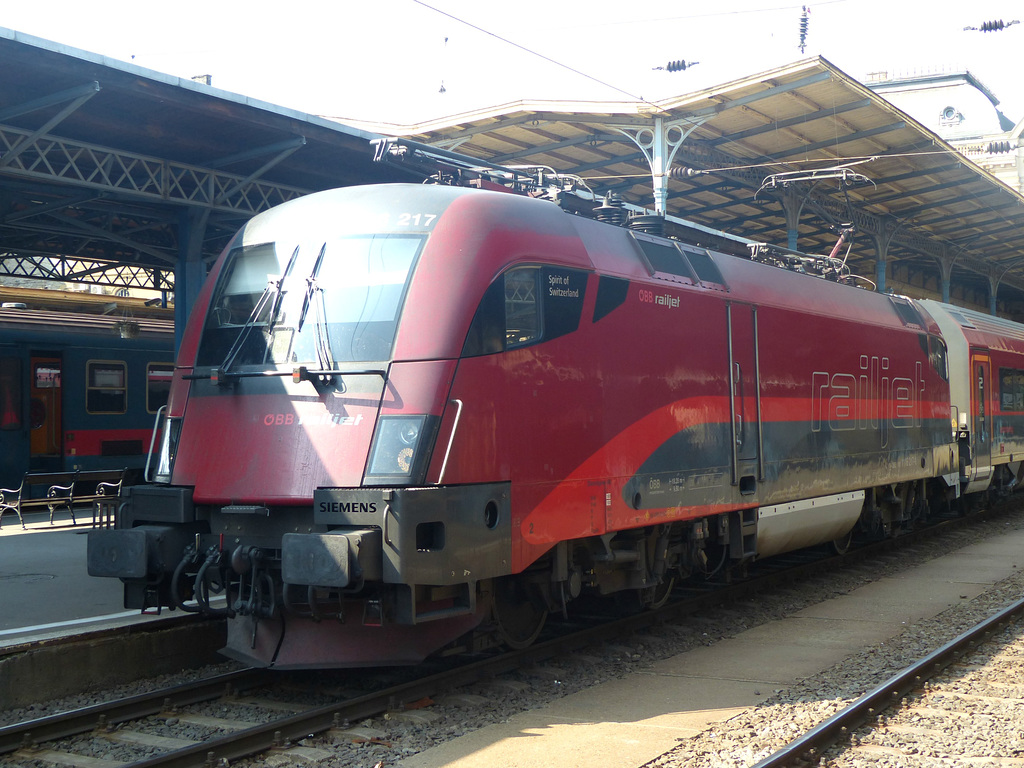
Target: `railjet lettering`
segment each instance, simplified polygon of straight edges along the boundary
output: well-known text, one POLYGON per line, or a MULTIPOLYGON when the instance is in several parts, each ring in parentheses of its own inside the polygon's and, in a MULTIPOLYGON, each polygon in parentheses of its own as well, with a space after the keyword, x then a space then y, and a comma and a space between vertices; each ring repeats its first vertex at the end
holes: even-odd
POLYGON ((652 290, 640 289, 638 295, 640 302, 658 305, 670 308, 678 308, 680 305, 680 298, 669 294, 655 294, 652 290))
POLYGON ((363 414, 358 414, 354 416, 344 416, 340 414, 325 413, 308 416, 299 416, 293 413, 269 413, 264 416, 263 423, 267 426, 308 426, 312 425, 341 426, 357 426, 363 419, 363 414))
POLYGON ((323 514, 376 514, 377 510, 377 506, 376 502, 333 502, 321 501, 319 504, 319 512, 323 514))
POLYGON ((922 426, 922 404, 925 387, 922 362, 918 361, 914 364, 913 378, 897 375, 888 357, 861 355, 858 373, 817 371, 812 374, 811 413, 812 430, 817 433, 825 427, 833 431, 878 430, 882 447, 888 446, 889 429, 905 429, 922 426))
POLYGON ((549 295, 554 297, 579 298, 579 289, 571 289, 567 287, 570 283, 570 277, 567 275, 548 275, 549 289, 549 295))

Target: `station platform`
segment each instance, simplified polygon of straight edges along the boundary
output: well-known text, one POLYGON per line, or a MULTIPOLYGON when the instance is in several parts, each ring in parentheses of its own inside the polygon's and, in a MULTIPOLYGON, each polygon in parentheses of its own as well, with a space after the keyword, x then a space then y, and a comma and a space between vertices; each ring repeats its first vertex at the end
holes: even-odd
POLYGON ((13 513, 4 514, 0 530, 0 650, 91 629, 100 630, 159 619, 123 607, 122 585, 118 579, 90 577, 87 572, 87 534, 92 524, 92 507, 84 507, 75 511, 77 525, 72 524, 71 516, 67 511, 55 513, 53 525, 46 510, 25 513, 25 529, 13 513))
POLYGON ((223 620, 204 620, 193 613, 165 610, 159 615, 123 608, 123 587, 118 579, 89 577, 87 570, 87 535, 92 526, 92 509, 76 509, 77 526, 68 513, 57 513, 51 526, 46 510, 26 513, 24 530, 14 515, 4 515, 0 536, 0 711, 90 690, 104 690, 117 684, 224 661, 218 652, 224 645, 226 630, 223 620))
POLYGON ((593 765, 639 768, 651 765, 682 741, 765 701, 776 690, 786 689, 803 678, 811 677, 869 646, 886 642, 919 621, 932 618, 948 608, 977 597, 1024 567, 1024 530, 1012 530, 1001 536, 989 538, 763 625, 756 626, 733 637, 665 659, 644 670, 597 685, 443 743, 396 763, 399 768, 532 768, 556 763, 562 768, 588 768, 593 765))

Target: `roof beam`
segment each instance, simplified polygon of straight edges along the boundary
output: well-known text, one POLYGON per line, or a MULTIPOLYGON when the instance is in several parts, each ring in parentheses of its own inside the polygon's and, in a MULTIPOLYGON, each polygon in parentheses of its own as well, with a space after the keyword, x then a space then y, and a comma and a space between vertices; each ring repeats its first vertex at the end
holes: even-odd
POLYGON ((871 104, 871 99, 866 98, 855 102, 824 109, 787 119, 774 121, 758 127, 722 136, 714 139, 706 140, 707 144, 717 147, 721 144, 735 142, 781 129, 835 116, 842 113, 866 107, 871 104))
POLYGON ((100 91, 99 82, 94 82, 89 87, 74 90, 79 94, 70 98, 67 105, 33 132, 24 132, 20 139, 7 144, 8 149, 0 155, 0 170, 8 167, 27 149, 35 144, 37 140, 45 135, 83 105, 100 91))
POLYGON ((90 98, 101 90, 99 83, 94 81, 85 85, 69 89, 45 96, 0 110, 0 123, 39 110, 67 102, 72 102, 85 97, 90 98))
POLYGON ((114 262, 106 262, 54 255, 17 251, 0 251, 0 276, 87 283, 115 287, 139 288, 174 291, 174 271, 114 262))
POLYGON ((855 141, 906 128, 905 120, 848 134, 840 135, 830 139, 793 147, 789 149, 763 156, 763 159, 777 161, 795 155, 809 153, 821 149, 855 141))
MULTIPOLYGON (((792 91, 830 79, 832 76, 832 72, 824 71, 816 73, 786 84, 774 86, 762 91, 732 100, 723 102, 712 106, 694 110, 688 110, 686 114, 697 117, 715 115, 731 109, 750 104, 780 94, 792 91)), ((723 98, 721 94, 717 94, 717 98, 723 98)))
POLYGON ((277 162, 286 158, 296 150, 306 145, 306 139, 303 135, 292 139, 249 150, 224 157, 218 160, 206 162, 207 168, 218 169, 237 163, 271 155, 277 155, 277 162))
POLYGON ((503 164, 509 161, 536 156, 553 152, 570 147, 601 142, 602 143, 613 142, 626 143, 625 137, 619 134, 591 134, 567 140, 533 147, 528 147, 516 152, 493 156, 488 160, 499 164, 503 164))
MULTIPOLYGON (((902 218, 910 217, 928 211, 935 211, 938 206, 949 205, 974 200, 981 197, 985 197, 995 194, 1000 194, 1005 191, 995 186, 990 186, 989 188, 970 192, 964 195, 902 209, 893 209, 893 215, 902 218)), ((920 218, 919 223, 925 223, 932 220, 949 219, 951 214, 940 212, 933 216, 920 218)), ((957 218, 962 219, 972 214, 968 213, 956 214, 957 218)), ((982 210, 975 213, 982 213, 982 210)))
POLYGON ((163 159, 22 130, 15 127, 0 125, 0 150, 19 148, 18 154, 11 151, 0 158, 0 175, 58 184, 62 186, 111 192, 146 202, 203 207, 234 213, 252 215, 275 205, 307 194, 310 190, 273 183, 261 182, 224 172, 163 159), (28 146, 32 147, 31 162, 25 162, 19 155, 28 146))
POLYGON ((75 219, 61 214, 51 213, 50 215, 75 230, 94 238, 116 242, 138 252, 146 254, 173 267, 178 261, 173 255, 169 255, 159 250, 132 240, 110 231, 75 219))

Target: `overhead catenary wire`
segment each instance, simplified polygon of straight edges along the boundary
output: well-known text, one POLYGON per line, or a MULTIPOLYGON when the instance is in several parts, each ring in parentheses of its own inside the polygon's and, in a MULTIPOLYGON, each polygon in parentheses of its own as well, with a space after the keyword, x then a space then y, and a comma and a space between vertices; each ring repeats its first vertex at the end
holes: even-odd
POLYGON ((444 16, 533 56, 537 57, 586 79, 615 91, 631 99, 645 104, 661 111, 661 107, 631 92, 586 73, 580 70, 556 60, 546 55, 522 45, 427 3, 422 0, 412 0, 414 3, 444 16))

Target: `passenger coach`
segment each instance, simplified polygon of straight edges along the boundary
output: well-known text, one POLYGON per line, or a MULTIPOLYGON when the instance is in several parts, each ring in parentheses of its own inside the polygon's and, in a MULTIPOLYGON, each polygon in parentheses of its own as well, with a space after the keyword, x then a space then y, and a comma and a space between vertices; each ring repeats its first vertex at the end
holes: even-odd
POLYGON ((141 318, 126 321, 122 318, 66 311, 0 307, 0 487, 17 489, 24 472, 130 468, 141 479, 157 411, 166 404, 173 368, 173 321, 141 318))

